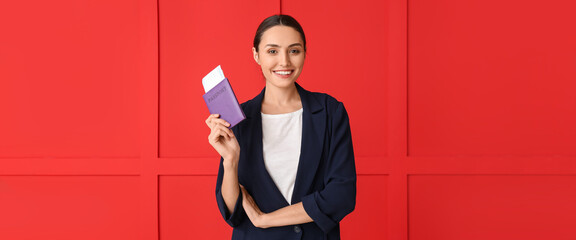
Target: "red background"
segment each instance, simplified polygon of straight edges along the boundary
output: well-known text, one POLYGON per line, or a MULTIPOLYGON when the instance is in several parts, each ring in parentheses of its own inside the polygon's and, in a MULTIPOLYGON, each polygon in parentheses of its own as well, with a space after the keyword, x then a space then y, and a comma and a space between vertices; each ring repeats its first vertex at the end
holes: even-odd
POLYGON ((258 23, 269 15, 283 13, 295 16, 306 30, 309 50, 300 83, 307 89, 329 93, 345 103, 351 119, 358 172, 358 208, 342 222, 343 239, 575 239, 576 203, 576 33, 576 4, 571 0, 551 0, 546 2, 485 0, 403 0, 311 1, 299 0, 197 1, 127 0, 78 1, 74 0, 46 1, 5 1, 0 11, 0 239, 228 239, 232 231, 220 217, 215 202, 214 189, 218 158, 207 142, 208 129, 203 122, 208 113, 203 101, 200 79, 220 63, 242 103, 258 94, 265 82, 251 56, 251 42, 258 23))

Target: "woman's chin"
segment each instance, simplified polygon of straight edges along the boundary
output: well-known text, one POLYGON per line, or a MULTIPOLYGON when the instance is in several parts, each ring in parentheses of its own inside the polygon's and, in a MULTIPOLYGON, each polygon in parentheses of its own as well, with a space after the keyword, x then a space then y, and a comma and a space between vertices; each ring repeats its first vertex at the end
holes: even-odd
POLYGON ((268 80, 269 83, 275 87, 280 88, 286 88, 293 87, 295 82, 295 80, 290 78, 291 79, 279 79, 275 78, 277 79, 268 80))

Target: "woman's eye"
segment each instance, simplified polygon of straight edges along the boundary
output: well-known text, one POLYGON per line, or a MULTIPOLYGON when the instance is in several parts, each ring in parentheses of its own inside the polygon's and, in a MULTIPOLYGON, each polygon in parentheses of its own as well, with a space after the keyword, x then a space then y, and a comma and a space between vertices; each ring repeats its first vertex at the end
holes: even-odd
POLYGON ((267 51, 269 52, 267 53, 273 54, 277 53, 277 51, 273 49, 271 49, 267 51))
POLYGON ((290 49, 290 53, 296 54, 300 53, 300 50, 296 49, 292 49, 291 51, 290 49))

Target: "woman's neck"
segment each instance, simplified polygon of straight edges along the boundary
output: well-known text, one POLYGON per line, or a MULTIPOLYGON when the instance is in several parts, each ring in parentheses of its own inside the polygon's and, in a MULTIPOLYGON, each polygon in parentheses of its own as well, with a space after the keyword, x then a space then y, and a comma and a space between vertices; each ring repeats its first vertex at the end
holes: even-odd
POLYGON ((296 111, 302 107, 300 96, 294 83, 288 87, 284 88, 279 88, 267 83, 266 85, 266 89, 262 103, 262 112, 266 114, 279 114, 292 112, 296 111))

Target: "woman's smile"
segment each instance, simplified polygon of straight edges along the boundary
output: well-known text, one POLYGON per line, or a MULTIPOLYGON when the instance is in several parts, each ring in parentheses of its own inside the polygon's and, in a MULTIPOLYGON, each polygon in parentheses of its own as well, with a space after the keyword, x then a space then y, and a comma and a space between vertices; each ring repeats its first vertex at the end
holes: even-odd
POLYGON ((291 76, 294 71, 295 70, 275 70, 273 71, 275 75, 281 78, 289 78, 291 76))

